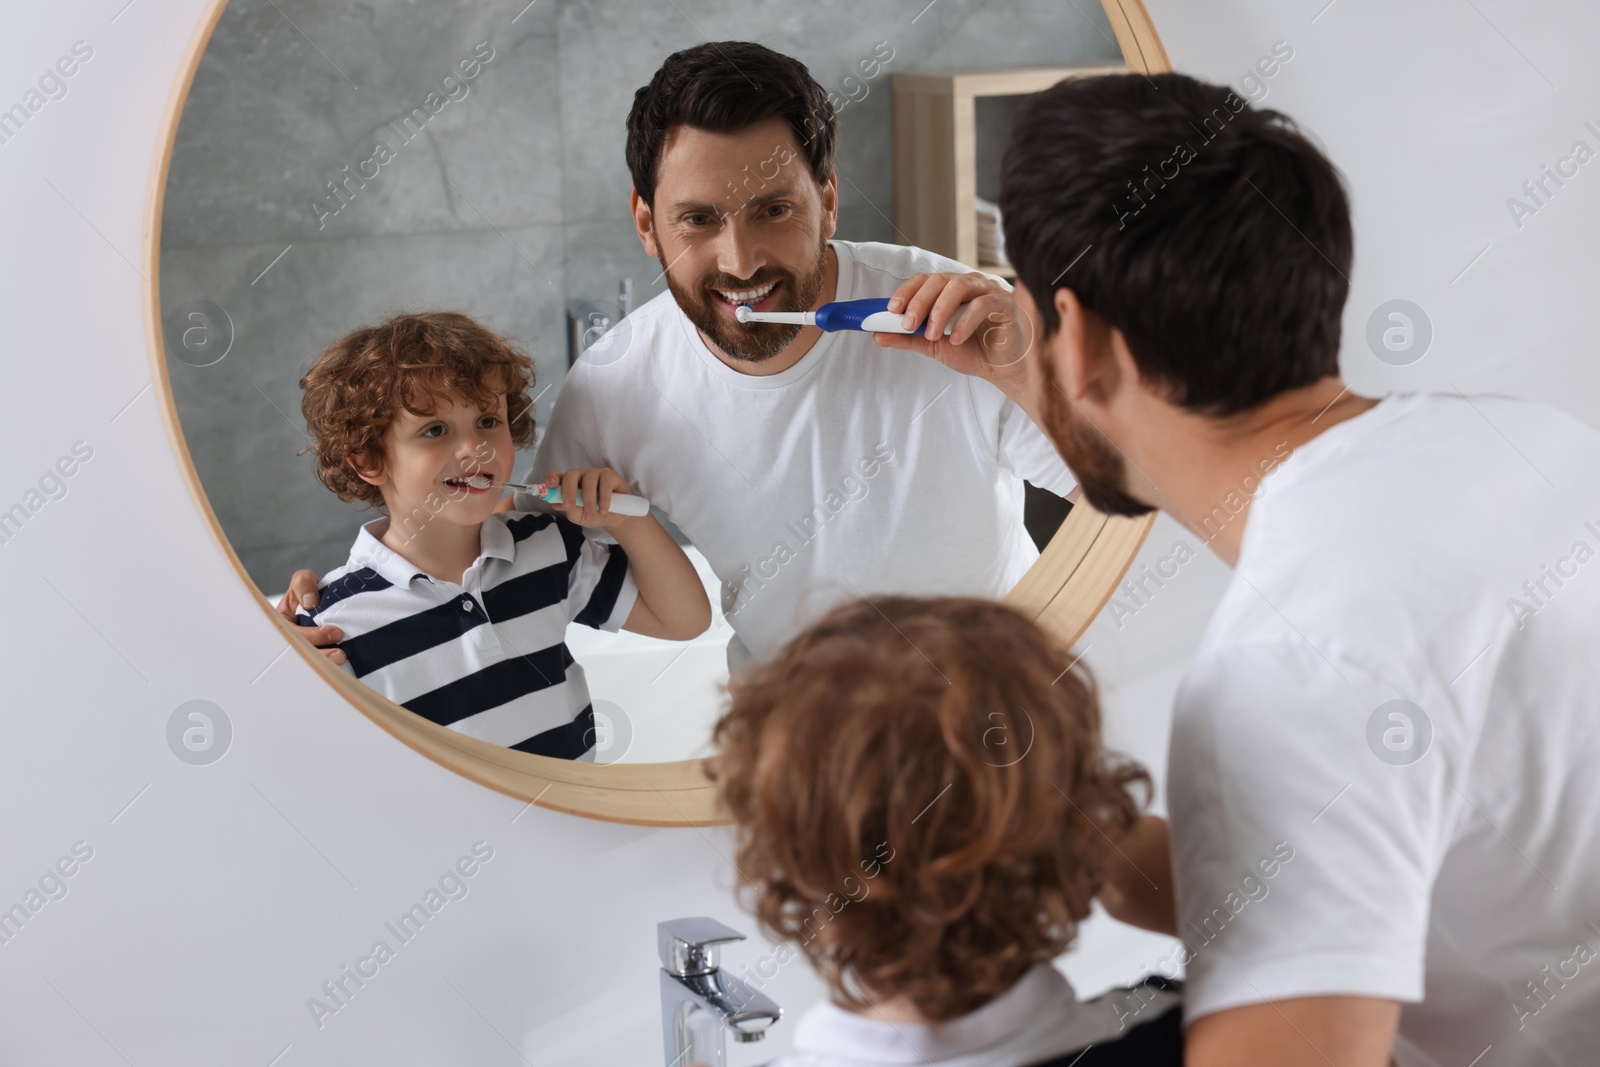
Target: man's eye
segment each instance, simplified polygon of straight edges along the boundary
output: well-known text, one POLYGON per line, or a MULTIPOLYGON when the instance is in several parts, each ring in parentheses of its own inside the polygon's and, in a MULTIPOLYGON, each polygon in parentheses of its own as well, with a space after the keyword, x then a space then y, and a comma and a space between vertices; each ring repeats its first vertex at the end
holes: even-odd
POLYGON ((789 212, 789 206, 785 204, 772 204, 767 209, 768 217, 778 217, 789 212))
POLYGON ((701 214, 686 216, 684 221, 689 225, 696 227, 703 226, 709 224, 711 220, 709 216, 701 214))

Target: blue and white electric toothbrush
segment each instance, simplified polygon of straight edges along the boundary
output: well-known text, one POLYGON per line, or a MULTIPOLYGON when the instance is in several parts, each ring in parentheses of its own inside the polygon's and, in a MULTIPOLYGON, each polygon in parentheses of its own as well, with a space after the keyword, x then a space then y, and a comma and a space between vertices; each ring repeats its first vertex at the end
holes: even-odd
MULTIPOLYGON (((914 334, 921 331, 902 326, 902 314, 888 312, 889 298, 872 298, 827 303, 813 311, 795 312, 755 312, 747 305, 740 305, 734 314, 740 323, 775 323, 817 327, 828 332, 847 330, 900 334, 914 334)), ((950 334, 968 305, 962 304, 944 330, 945 335, 950 334)))

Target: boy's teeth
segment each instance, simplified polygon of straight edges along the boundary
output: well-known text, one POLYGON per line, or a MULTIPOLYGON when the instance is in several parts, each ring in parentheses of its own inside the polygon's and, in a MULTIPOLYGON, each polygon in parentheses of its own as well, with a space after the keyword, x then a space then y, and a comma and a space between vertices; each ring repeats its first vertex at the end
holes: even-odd
POLYGON ((775 281, 761 288, 735 291, 718 290, 719 294, 730 303, 752 303, 758 301, 770 292, 776 285, 775 281))

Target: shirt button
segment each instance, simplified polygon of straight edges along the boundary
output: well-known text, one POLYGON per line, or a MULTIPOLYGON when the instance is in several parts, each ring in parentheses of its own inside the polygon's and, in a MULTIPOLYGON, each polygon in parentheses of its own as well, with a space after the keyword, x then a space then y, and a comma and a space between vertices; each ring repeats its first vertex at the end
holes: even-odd
POLYGON ((461 603, 462 609, 465 611, 470 613, 473 609, 473 601, 469 598, 465 598, 461 603))

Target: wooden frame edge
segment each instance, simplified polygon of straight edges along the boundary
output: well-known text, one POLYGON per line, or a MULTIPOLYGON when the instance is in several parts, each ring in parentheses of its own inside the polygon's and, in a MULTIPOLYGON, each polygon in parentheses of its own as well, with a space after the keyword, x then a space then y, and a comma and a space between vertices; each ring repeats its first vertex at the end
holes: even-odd
MULTIPOLYGON (((680 827, 716 825, 727 821, 716 808, 708 758, 653 764, 591 765, 514 752, 465 736, 414 715, 330 664, 322 654, 302 640, 261 596, 223 531, 198 476, 179 421, 166 364, 160 301, 160 234, 168 172, 179 121, 201 58, 228 0, 211 0, 192 36, 164 109, 146 194, 141 253, 144 270, 145 341, 158 408, 182 478, 201 515, 257 607, 265 613, 304 662, 368 719, 426 758, 489 789, 571 815, 634 825, 680 827)), ((1074 642, 1106 603, 1148 534, 1154 514, 1135 519, 1107 517, 1081 502, 1075 506, 1038 559, 1003 601, 1027 613, 1066 645, 1074 642)), ((1140 0, 1102 0, 1130 70, 1169 70, 1162 45, 1140 0)))
POLYGON ((1172 72, 1172 67, 1166 51, 1142 0, 1100 0, 1110 22, 1128 69, 1136 73, 1150 74, 1172 72))

